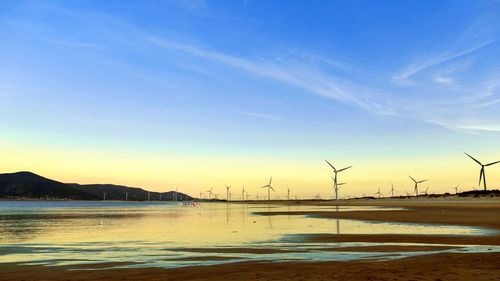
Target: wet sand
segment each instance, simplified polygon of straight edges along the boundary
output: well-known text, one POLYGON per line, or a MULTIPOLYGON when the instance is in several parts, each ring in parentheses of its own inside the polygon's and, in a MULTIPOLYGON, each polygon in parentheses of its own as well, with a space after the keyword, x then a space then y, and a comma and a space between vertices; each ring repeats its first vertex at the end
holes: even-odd
MULTIPOLYGON (((489 245, 500 245, 500 199, 485 200, 469 198, 470 199, 444 200, 402 200, 392 199, 370 200, 357 200, 342 202, 341 206, 370 206, 401 207, 405 209, 388 211, 382 210, 358 211, 347 211, 343 212, 329 211, 270 212, 258 212, 262 215, 309 215, 332 219, 346 219, 387 222, 411 223, 439 224, 484 227, 493 231, 492 235, 482 236, 438 235, 409 235, 393 234, 389 235, 347 234, 317 235, 308 235, 304 240, 312 242, 377 242, 410 243, 454 244, 489 245)), ((320 205, 333 204, 322 202, 312 202, 309 204, 320 205)))
POLYGON ((238 253, 259 254, 263 254, 286 253, 297 252, 299 251, 294 251, 282 249, 259 248, 244 248, 229 247, 225 248, 170 248, 170 250, 174 250, 187 252, 208 253, 238 253))
MULTIPOLYGON (((146 268, 103 269, 102 265, 48 267, 13 264, 0 264, 0 280, 217 280, 432 280, 500 280, 500 253, 452 253, 430 254, 414 257, 408 257, 395 260, 363 260, 344 262, 282 262, 278 263, 260 262, 235 263, 222 265, 187 267, 174 269, 146 268), (100 270, 87 270, 94 267, 100 270)), ((328 211, 298 212, 292 213, 298 215, 306 214, 329 218, 355 219, 377 221, 465 225, 485 227, 498 231, 489 236, 402 235, 312 235, 307 237, 308 241, 321 242, 404 242, 450 244, 467 244, 500 245, 500 200, 475 200, 471 198, 467 200, 428 200, 365 200, 344 202, 345 205, 368 205, 405 207, 409 209, 393 211, 382 211, 332 212, 328 211)), ((407 247, 384 245, 371 247, 350 247, 343 250, 355 251, 394 252, 405 251, 431 251, 439 248, 411 246, 407 247)), ((301 204, 327 204, 324 202, 301 202, 301 204)), ((271 213, 266 215, 281 215, 290 213, 271 213)), ((218 252, 227 252, 223 248, 218 252)), ((239 248, 234 251, 245 251, 239 248)))
POLYGON ((62 267, 56 268, 36 266, 0 265, 0 280, 20 280, 33 281, 51 280, 55 281, 72 280, 78 281, 87 280, 206 280, 214 281, 219 280, 295 280, 299 281, 318 280, 418 280, 425 281, 452 280, 457 281, 486 280, 491 281, 500 279, 500 254, 495 252, 490 254, 439 254, 386 261, 327 262, 315 263, 300 262, 278 263, 243 263, 212 266, 203 266, 174 269, 145 268, 139 269, 82 270, 70 270, 72 267, 62 267))

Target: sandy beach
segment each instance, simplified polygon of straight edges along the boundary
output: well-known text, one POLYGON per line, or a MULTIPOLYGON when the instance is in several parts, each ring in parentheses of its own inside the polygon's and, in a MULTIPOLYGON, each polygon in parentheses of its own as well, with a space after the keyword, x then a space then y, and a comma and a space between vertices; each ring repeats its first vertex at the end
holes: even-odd
POLYGON ((500 7, 500 0, 384 1, 362 0, 265 1, 153 0, 100 1, 96 0, 0 0, 0 281, 24 281, 275 280, 500 281, 500 7))
MULTIPOLYGON (((384 245, 369 247, 345 247, 341 251, 372 251, 381 253, 381 259, 333 262, 248 262, 209 266, 195 266, 172 269, 152 268, 140 268, 106 269, 114 264, 105 264, 85 266, 40 266, 17 264, 0 264, 0 280, 435 280, 500 280, 500 253, 446 253, 432 254, 432 250, 438 250, 457 248, 457 244, 474 245, 500 245, 500 234, 494 230, 500 231, 500 202, 496 199, 470 199, 427 200, 364 200, 343 202, 344 205, 379 206, 402 207, 406 209, 387 211, 382 210, 346 212, 314 211, 295 212, 289 215, 312 215, 327 218, 335 218, 376 221, 445 224, 477 226, 491 229, 491 235, 475 236, 440 235, 354 235, 341 234, 321 235, 308 235, 308 241, 321 242, 394 242, 440 244, 435 246, 404 246, 384 245), (391 260, 383 260, 383 253, 394 251, 430 252, 424 255, 391 260)), ((258 249, 234 248, 236 249, 215 249, 211 255, 217 256, 217 252, 248 252, 266 254, 266 250, 258 249)), ((326 202, 302 202, 299 204, 329 204, 326 202)), ((269 215, 282 215, 286 213, 265 213, 269 215)))

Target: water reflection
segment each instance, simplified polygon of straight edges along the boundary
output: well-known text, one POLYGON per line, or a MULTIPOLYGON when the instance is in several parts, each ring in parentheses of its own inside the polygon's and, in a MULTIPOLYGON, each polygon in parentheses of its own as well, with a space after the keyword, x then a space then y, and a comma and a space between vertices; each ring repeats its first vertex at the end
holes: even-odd
MULTIPOLYGON (((245 247, 287 247, 293 249, 312 247, 291 239, 283 239, 298 234, 380 234, 384 233, 407 234, 446 234, 479 235, 484 233, 483 229, 454 226, 436 226, 409 224, 377 223, 337 219, 333 220, 302 216, 290 215, 290 213, 303 210, 333 210, 337 212, 372 209, 376 207, 303 206, 287 205, 206 203, 186 206, 176 204, 145 202, 141 203, 120 202, 10 202, 2 201, 0 205, 0 262, 29 261, 43 261, 61 264, 61 260, 81 262, 91 257, 94 262, 131 261, 157 265, 164 263, 168 265, 189 263, 184 258, 205 253, 188 253, 174 249, 185 248, 198 248, 205 252, 210 248, 245 247), (272 211, 285 212, 277 216, 268 215, 272 211), (253 213, 267 211, 267 215, 257 215, 253 213), (177 258, 175 264, 170 258, 177 258)), ((294 254, 280 255, 287 258, 302 257, 313 258, 311 253, 306 254, 293 250, 294 254)), ((250 258, 241 254, 239 258, 250 258)))
MULTIPOLYGON (((340 234, 340 221, 337 217, 336 222, 336 228, 337 232, 335 233, 340 234)), ((336 205, 336 211, 338 214, 339 210, 339 206, 337 205, 336 205)))

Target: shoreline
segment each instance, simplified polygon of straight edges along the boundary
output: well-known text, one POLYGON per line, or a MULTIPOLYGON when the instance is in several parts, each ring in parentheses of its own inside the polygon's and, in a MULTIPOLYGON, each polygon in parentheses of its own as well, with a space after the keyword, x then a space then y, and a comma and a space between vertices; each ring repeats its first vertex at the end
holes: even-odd
MULTIPOLYGON (((388 211, 380 210, 339 212, 326 210, 287 212, 257 212, 266 215, 312 215, 327 219, 352 219, 356 220, 410 223, 425 223, 484 227, 496 231, 494 234, 477 236, 439 235, 335 234, 307 235, 304 241, 317 243, 344 242, 375 242, 381 245, 353 247, 345 247, 343 251, 372 251, 381 253, 381 258, 364 260, 319 262, 303 261, 275 262, 241 262, 218 265, 192 266, 171 269, 157 268, 105 268, 118 264, 70 266, 48 266, 17 264, 0 264, 0 281, 27 280, 156 280, 424 280, 499 280, 500 273, 499 252, 472 253, 433 253, 433 247, 456 248, 461 244, 474 245, 500 245, 500 199, 469 198, 464 200, 441 200, 437 201, 409 200, 404 201, 387 199, 351 201, 338 206, 367 206, 400 207, 405 209, 388 211), (399 251, 413 251, 426 252, 422 255, 398 258, 393 260, 384 260, 382 254, 399 251), (383 245, 383 243, 412 243, 441 244, 436 246, 410 245, 403 246, 393 245, 383 245)), ((300 206, 333 206, 331 201, 325 202, 309 202, 300 206)), ((264 249, 261 254, 267 253, 264 249)))

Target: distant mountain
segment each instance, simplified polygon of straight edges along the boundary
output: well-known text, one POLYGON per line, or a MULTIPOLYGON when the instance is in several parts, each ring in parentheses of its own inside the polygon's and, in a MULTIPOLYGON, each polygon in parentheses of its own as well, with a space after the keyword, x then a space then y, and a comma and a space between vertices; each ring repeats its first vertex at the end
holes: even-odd
MULTIPOLYGON (((88 200, 103 200, 104 193, 106 193, 106 200, 125 200, 127 192, 129 201, 144 201, 148 200, 148 191, 138 188, 108 184, 88 184, 82 185, 74 183, 68 184, 48 179, 30 172, 17 172, 19 173, 0 174, 0 198, 25 199, 88 200)), ((170 191, 165 193, 150 192, 149 196, 151 201, 159 201, 161 196, 161 201, 169 201, 173 200, 177 197, 177 201, 187 201, 195 199, 188 195, 178 192, 170 191)))
POLYGON ((94 200, 101 199, 92 194, 78 190, 66 184, 43 177, 30 172, 16 172, 18 173, 0 174, 0 197, 7 198, 18 198, 41 199, 60 199, 83 200, 94 200))
MULTIPOLYGON (((88 184, 84 185, 74 184, 68 184, 71 186, 83 192, 86 192, 103 199, 105 192, 106 194, 106 200, 125 200, 126 196, 126 193, 128 193, 128 200, 135 201, 144 201, 148 200, 148 191, 140 188, 130 187, 117 185, 107 184, 88 184)), ((149 196, 149 200, 154 201, 171 201, 175 200, 176 191, 158 193, 160 192, 150 192, 149 196)), ((177 192, 177 201, 188 201, 194 199, 190 196, 179 192, 177 192)))

